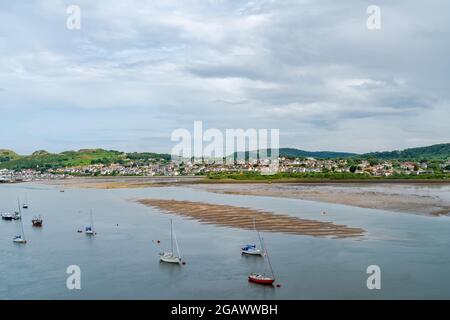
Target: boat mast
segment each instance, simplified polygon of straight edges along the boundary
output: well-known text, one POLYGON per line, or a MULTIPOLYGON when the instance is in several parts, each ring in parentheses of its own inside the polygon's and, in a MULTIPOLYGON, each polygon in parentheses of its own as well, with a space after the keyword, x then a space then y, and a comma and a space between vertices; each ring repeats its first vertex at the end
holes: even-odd
POLYGON ((174 248, 173 243, 173 221, 171 218, 170 222, 171 220, 171 251, 172 255, 174 251, 173 248, 174 250, 173 246, 174 248))
POLYGON ((253 220, 254 228, 257 233, 261 248, 261 250, 264 250, 264 247, 262 239, 259 232, 256 228, 256 219, 254 218, 253 220))
POLYGON ((177 251, 178 258, 181 259, 181 256, 178 243, 176 236, 175 230, 173 230, 173 234, 175 241, 175 243, 177 251))
POLYGON ((23 240, 26 240, 25 237, 24 229, 23 224, 21 213, 20 204, 20 200, 18 199, 19 212, 20 216, 20 223, 21 227, 22 235, 23 240))
POLYGON ((90 212, 91 226, 93 232, 94 230, 93 215, 92 210, 91 208, 90 212))
POLYGON ((21 215, 21 210, 20 199, 19 198, 17 199, 18 203, 18 209, 19 211, 18 210, 20 217, 21 215))
POLYGON ((273 270, 269 256, 267 249, 266 249, 264 245, 265 256, 266 255, 268 263, 272 276, 273 279, 275 279, 274 271, 273 270))

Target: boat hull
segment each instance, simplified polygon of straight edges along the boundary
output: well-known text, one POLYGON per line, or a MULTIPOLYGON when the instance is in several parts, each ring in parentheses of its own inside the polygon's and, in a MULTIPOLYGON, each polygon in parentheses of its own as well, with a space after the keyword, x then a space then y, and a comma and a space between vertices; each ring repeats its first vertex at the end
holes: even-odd
POLYGON ((256 256, 262 256, 263 254, 264 253, 260 250, 241 250, 242 254, 256 256))
POLYGON ((175 256, 171 254, 163 254, 161 255, 160 256, 160 262, 175 264, 181 264, 181 260, 180 258, 175 256))
POLYGON ((267 285, 273 285, 273 284, 275 280, 274 278, 258 275, 249 275, 248 280, 250 282, 258 284, 267 285))
POLYGON ((35 227, 42 227, 43 224, 42 221, 32 221, 32 226, 35 227))

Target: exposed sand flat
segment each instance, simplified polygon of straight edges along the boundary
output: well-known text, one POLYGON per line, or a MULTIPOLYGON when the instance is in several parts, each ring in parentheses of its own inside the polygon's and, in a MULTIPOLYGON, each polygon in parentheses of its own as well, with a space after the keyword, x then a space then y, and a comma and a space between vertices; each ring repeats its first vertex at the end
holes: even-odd
POLYGON ((262 231, 287 233, 301 235, 308 235, 318 237, 325 237, 342 238, 363 236, 364 230, 359 228, 352 228, 345 225, 339 225, 329 222, 325 222, 298 218, 286 215, 256 210, 255 209, 225 205, 220 205, 197 202, 154 199, 141 199, 136 202, 149 206, 154 207, 167 212, 183 216, 189 219, 194 219, 206 224, 211 224, 251 230, 253 229, 253 218, 256 219, 257 228, 262 231))
POLYGON ((395 184, 377 185, 363 184, 301 185, 299 184, 285 185, 208 185, 201 185, 191 186, 194 188, 200 188, 211 192, 238 195, 265 196, 290 198, 347 205, 359 207, 401 212, 431 215, 434 216, 450 214, 450 201, 434 194, 430 193, 430 189, 415 185, 414 187, 403 184, 393 185, 395 184))

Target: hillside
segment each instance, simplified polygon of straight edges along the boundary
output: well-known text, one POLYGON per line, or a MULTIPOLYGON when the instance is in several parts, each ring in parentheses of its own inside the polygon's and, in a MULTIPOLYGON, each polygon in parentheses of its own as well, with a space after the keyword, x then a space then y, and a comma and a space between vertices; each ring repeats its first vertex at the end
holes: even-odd
POLYGON ((394 151, 378 152, 368 153, 361 156, 364 158, 373 158, 387 160, 399 159, 400 160, 439 160, 450 159, 450 143, 445 144, 439 144, 430 146, 413 148, 407 149, 400 151, 394 151))
MULTIPOLYGON (((279 148, 279 157, 296 158, 305 158, 309 157, 321 159, 343 158, 347 158, 357 156, 357 154, 353 153, 340 152, 324 151, 308 151, 292 148, 279 148)), ((245 157, 246 159, 250 157, 254 159, 257 158, 257 150, 252 152, 246 152, 245 157)), ((234 156, 239 156, 241 157, 245 154, 242 152, 238 153, 235 153, 234 156)), ((271 149, 264 150, 270 155, 271 149)))
POLYGON ((43 150, 36 151, 28 156, 20 156, 12 151, 6 150, 0 150, 0 159, 4 159, 0 163, 0 169, 4 168, 9 169, 43 169, 67 167, 82 166, 93 164, 109 164, 114 163, 123 164, 131 161, 139 163, 145 163, 152 159, 165 160, 170 160, 170 155, 166 154, 148 153, 125 153, 113 150, 93 149, 83 149, 78 151, 67 151, 57 154, 53 154, 43 150))
POLYGON ((0 163, 0 168, 13 169, 42 169, 55 168, 69 166, 74 166, 87 165, 98 162, 99 163, 116 163, 125 157, 123 153, 116 151, 110 151, 99 149, 94 150, 70 151, 63 152, 59 154, 52 154, 41 150, 33 153, 32 155, 24 156, 5 162, 0 163))
POLYGON ((0 163, 5 162, 7 162, 13 160, 19 159, 20 157, 18 154, 11 150, 1 149, 0 150, 0 163))

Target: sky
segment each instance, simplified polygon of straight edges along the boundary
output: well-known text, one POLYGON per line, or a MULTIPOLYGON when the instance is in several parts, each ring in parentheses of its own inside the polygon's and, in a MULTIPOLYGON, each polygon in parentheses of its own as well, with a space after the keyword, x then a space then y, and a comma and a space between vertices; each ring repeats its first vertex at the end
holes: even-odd
POLYGON ((170 138, 173 131, 182 128, 192 131, 195 120, 203 121, 204 128, 233 129, 240 128, 280 129, 280 146, 311 150, 362 152, 392 150, 450 142, 450 1, 386 0, 255 0, 251 1, 237 0, 98 0, 0 1, 0 147, 27 154, 39 149, 55 152, 97 147, 127 151, 169 152, 175 144, 170 138), (371 30, 366 26, 368 5, 378 5, 381 10, 381 30, 371 30), (77 4, 81 11, 80 29, 67 29, 67 7, 77 4))

